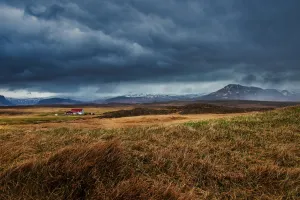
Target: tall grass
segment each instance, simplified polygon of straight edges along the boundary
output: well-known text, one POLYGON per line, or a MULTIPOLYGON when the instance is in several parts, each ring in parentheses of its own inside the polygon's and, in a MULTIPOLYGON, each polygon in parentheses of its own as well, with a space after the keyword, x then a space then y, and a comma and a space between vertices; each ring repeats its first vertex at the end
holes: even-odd
POLYGON ((0 199, 133 199, 300 199, 300 107, 291 107, 248 116, 188 123, 183 125, 164 127, 157 126, 121 129, 107 130, 88 130, 59 127, 46 130, 24 129, 18 127, 0 130, 0 199))

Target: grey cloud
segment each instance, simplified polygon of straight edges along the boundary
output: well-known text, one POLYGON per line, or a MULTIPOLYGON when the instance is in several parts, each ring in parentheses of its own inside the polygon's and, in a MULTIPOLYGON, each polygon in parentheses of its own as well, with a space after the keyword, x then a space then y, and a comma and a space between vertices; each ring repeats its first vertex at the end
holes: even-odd
POLYGON ((24 10, 26 14, 28 14, 36 17, 50 20, 51 19, 56 19, 60 14, 64 12, 64 8, 56 4, 54 4, 49 7, 36 7, 33 5, 27 5, 24 10))
POLYGON ((0 20, 0 62, 1 66, 0 85, 12 88, 37 88, 44 91, 75 91, 80 87, 93 85, 99 87, 99 92, 106 87, 113 91, 111 85, 129 82, 152 83, 163 83, 177 81, 184 83, 190 82, 233 81, 250 84, 275 84, 299 81, 300 73, 299 67, 300 61, 298 56, 300 52, 300 28, 298 24, 300 3, 296 0, 290 0, 285 2, 278 0, 255 1, 237 0, 221 1, 189 0, 185 1, 173 0, 167 0, 163 2, 156 0, 139 0, 123 1, 119 0, 105 1, 85 1, 73 0, 54 1, 4 0, 0 5, 0 17, 5 20, 0 20))
POLYGON ((257 77, 255 75, 251 74, 247 75, 241 78, 243 79, 241 81, 244 83, 248 84, 255 83, 256 80, 257 82, 257 77))

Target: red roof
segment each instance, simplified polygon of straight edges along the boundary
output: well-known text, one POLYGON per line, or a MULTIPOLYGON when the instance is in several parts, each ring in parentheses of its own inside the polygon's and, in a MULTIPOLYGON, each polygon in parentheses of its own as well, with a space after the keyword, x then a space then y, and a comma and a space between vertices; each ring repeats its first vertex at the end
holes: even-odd
POLYGON ((71 112, 75 113, 82 112, 84 110, 82 109, 72 109, 71 112))

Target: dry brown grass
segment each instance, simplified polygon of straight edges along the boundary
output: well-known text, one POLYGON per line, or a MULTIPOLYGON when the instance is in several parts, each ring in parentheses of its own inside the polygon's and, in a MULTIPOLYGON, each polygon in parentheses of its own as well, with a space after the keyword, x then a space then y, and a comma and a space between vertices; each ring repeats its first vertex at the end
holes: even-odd
MULTIPOLYGON (((59 127, 70 127, 78 129, 99 129, 101 128, 106 129, 127 128, 145 126, 163 126, 176 125, 191 121, 207 120, 211 119, 228 118, 245 115, 240 113, 238 114, 210 114, 188 115, 183 116, 178 114, 166 115, 154 115, 142 116, 130 117, 107 119, 100 119, 92 117, 88 117, 73 119, 68 120, 69 118, 63 120, 59 122, 51 121, 41 123, 37 123, 33 124, 32 123, 22 124, 15 124, 14 127, 24 128, 29 129, 35 128, 41 130, 49 129, 59 127)), ((6 128, 12 127, 7 125, 6 128)), ((1 126, 4 128, 6 126, 1 126)), ((246 114, 249 115, 249 113, 246 114)))
MULTIPOLYGON (((0 129, 0 199, 125 199, 261 199, 300 199, 300 107, 291 107, 263 113, 249 115, 187 123, 183 125, 171 126, 143 126, 130 128, 112 129, 98 129, 86 127, 82 128, 59 126, 67 122, 57 123, 44 129, 39 128, 44 124, 26 125, 6 125, 0 129)), ((80 120, 76 123, 85 123, 89 120, 80 120)))
MULTIPOLYGON (((2 107, 1 110, 2 115, 6 113, 5 112, 9 113, 13 113, 17 112, 22 114, 23 112, 23 115, 28 116, 28 114, 38 115, 45 114, 59 113, 63 113, 71 109, 73 107, 16 107, 10 107, 8 108, 2 107)), ((122 109, 131 109, 134 107, 130 106, 124 106, 104 107, 84 106, 78 105, 74 105, 75 108, 78 107, 82 108, 87 111, 89 112, 93 112, 99 114, 106 112, 114 111, 122 109)))
POLYGON ((177 199, 181 196, 171 187, 168 188, 163 185, 158 185, 152 184, 145 179, 134 177, 130 177, 130 170, 126 164, 120 148, 118 142, 110 142, 106 143, 98 143, 91 145, 80 146, 79 148, 73 147, 64 148, 55 153, 48 158, 39 161, 35 160, 28 161, 15 167, 13 167, 1 174, 0 179, 1 188, 3 192, 0 197, 6 199, 76 199, 144 199, 150 196, 156 199, 177 199))

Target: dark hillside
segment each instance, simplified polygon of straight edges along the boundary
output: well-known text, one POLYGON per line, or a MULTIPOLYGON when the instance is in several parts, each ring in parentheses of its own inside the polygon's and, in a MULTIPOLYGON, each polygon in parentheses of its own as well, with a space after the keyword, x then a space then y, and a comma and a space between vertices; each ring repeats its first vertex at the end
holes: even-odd
POLYGON ((0 106, 12 106, 13 104, 3 96, 1 94, 0 96, 0 106))

